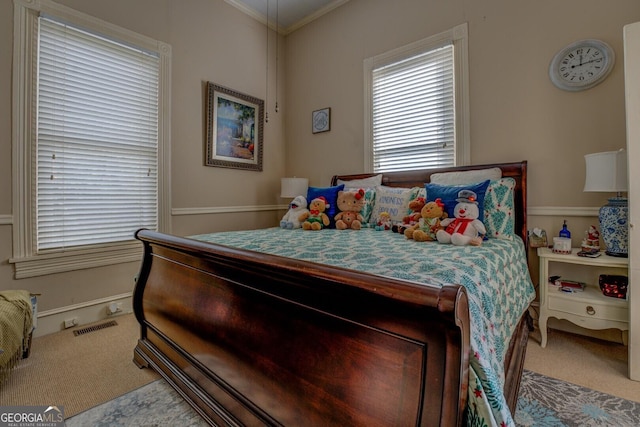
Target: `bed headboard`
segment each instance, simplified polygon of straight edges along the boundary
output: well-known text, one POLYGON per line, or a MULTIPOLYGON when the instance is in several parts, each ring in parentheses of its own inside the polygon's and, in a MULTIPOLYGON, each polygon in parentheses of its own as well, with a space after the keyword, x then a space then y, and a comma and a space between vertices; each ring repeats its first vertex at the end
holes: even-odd
MULTIPOLYGON (((502 177, 510 177, 514 179, 516 184, 514 195, 514 202, 516 207, 515 216, 515 231, 526 243, 527 239, 527 223, 526 219, 527 203, 527 161, 512 163, 501 163, 452 167, 412 171, 394 172, 382 173, 382 185, 394 187, 412 187, 417 186, 422 187, 425 183, 430 182, 430 178, 433 173, 437 173, 458 171, 475 170, 499 167, 502 171, 502 177)), ((367 173, 363 174, 341 175, 333 175, 331 185, 336 185, 338 179, 345 181, 370 177, 379 174, 375 173, 367 173)))

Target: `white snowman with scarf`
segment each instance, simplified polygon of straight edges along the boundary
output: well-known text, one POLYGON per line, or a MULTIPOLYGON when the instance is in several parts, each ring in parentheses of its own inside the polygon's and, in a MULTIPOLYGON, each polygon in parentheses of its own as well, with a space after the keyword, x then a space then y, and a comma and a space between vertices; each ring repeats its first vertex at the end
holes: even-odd
POLYGON ((486 233, 486 228, 479 218, 479 210, 476 193, 470 190, 461 190, 458 194, 457 203, 454 210, 454 218, 449 218, 442 220, 441 225, 445 227, 436 233, 437 240, 441 243, 450 243, 457 246, 469 245, 476 246, 481 246, 483 237, 486 233))

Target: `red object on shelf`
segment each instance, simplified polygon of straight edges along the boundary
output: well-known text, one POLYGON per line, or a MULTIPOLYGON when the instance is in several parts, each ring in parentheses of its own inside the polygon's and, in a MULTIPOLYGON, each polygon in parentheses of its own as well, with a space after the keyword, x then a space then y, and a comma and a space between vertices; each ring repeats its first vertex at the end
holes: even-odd
POLYGON ((628 284, 628 279, 626 276, 616 275, 606 275, 604 274, 599 276, 599 285, 602 293, 606 296, 624 299, 626 296, 628 284))

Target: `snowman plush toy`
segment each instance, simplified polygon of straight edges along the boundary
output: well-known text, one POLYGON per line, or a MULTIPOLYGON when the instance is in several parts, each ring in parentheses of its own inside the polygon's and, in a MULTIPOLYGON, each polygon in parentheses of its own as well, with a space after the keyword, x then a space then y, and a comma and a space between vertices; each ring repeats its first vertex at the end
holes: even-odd
POLYGON ((448 218, 441 221, 441 225, 445 227, 437 232, 436 237, 439 243, 448 243, 459 246, 467 245, 480 246, 486 231, 484 224, 478 219, 479 215, 479 210, 476 193, 470 190, 461 190, 458 194, 457 203, 454 210, 454 218, 448 218))

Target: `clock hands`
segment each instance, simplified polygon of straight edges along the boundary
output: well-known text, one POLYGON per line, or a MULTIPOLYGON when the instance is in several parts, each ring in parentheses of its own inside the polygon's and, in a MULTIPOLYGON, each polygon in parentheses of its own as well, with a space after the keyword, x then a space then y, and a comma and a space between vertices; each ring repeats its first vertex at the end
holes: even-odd
MULTIPOLYGON (((575 68, 580 66, 595 62, 599 62, 602 61, 602 58, 598 58, 600 59, 594 59, 583 63, 584 62, 580 62, 582 63, 575 65, 572 65, 571 68, 575 68)), ((581 59, 582 60, 582 56, 581 59)))

